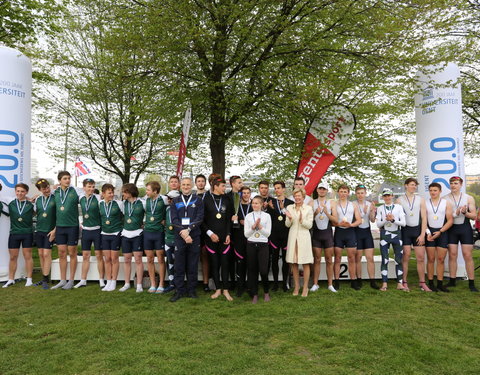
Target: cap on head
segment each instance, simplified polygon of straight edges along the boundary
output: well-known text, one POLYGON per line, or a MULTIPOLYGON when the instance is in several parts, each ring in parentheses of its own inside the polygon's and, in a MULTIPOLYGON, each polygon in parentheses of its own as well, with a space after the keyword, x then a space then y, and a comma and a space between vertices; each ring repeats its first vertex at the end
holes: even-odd
POLYGON ((317 187, 318 188, 322 188, 328 190, 328 188, 329 188, 327 183, 325 182, 320 182, 317 187))
POLYGON ((392 189, 388 188, 384 188, 382 192, 382 196, 391 195, 393 195, 393 193, 392 189))

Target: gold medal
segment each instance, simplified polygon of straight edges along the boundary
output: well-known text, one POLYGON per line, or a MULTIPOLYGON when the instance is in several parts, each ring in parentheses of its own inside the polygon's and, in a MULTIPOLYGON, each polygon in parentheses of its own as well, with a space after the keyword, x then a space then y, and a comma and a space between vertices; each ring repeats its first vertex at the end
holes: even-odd
POLYGON ((173 226, 171 225, 167 228, 171 231, 173 230, 173 226))
POLYGON ((20 216, 18 219, 19 222, 22 222, 23 220, 20 216))
POLYGON ((86 219, 88 219, 89 218, 89 214, 85 214, 84 217, 86 219))
POLYGON ((127 221, 128 224, 132 223, 132 219, 129 218, 127 221))
POLYGON ((343 222, 348 222, 347 216, 346 218, 344 215, 343 220, 343 222))
POLYGON ((412 212, 411 211, 410 216, 414 216, 414 213, 412 212))
POLYGON ((254 234, 255 238, 259 238, 260 236, 261 235, 257 232, 254 234))
POLYGON ((438 216, 434 216, 434 218, 433 216, 434 220, 438 220, 438 216))
POLYGON ((63 207, 62 205, 60 208, 61 211, 64 211, 65 209, 64 205, 63 207))
POLYGON ((281 221, 283 221, 283 216, 279 215, 281 216, 278 216, 278 220, 281 221))
POLYGON ((43 217, 47 217, 48 216, 46 212, 45 211, 42 215, 43 217))
POLYGON ((325 219, 324 218, 324 216, 322 215, 318 218, 321 220, 325 219))
POLYGON ((110 221, 108 220, 106 220, 105 224, 108 225, 110 224, 110 221))
POLYGON ((216 216, 217 219, 221 219, 222 216, 221 213, 217 213, 216 216))
POLYGON ((150 222, 151 220, 153 222, 155 219, 152 215, 150 218, 150 222))
POLYGON ((367 222, 366 221, 366 219, 362 219, 362 223, 364 226, 367 222))

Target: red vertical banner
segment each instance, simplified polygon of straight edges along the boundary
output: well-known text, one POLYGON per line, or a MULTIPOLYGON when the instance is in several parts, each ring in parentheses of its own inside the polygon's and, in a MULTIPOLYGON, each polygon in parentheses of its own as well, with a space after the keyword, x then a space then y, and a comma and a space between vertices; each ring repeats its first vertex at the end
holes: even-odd
POLYGON ((336 105, 326 109, 324 113, 317 119, 312 124, 306 135, 302 153, 297 169, 296 176, 305 178, 305 189, 308 196, 313 192, 323 176, 339 154, 342 146, 346 143, 352 133, 356 125, 354 116, 348 109, 342 106, 336 105))
POLYGON ((191 107, 186 111, 183 123, 183 127, 181 136, 179 152, 177 165, 176 176, 182 177, 188 141, 189 132, 191 124, 191 107))

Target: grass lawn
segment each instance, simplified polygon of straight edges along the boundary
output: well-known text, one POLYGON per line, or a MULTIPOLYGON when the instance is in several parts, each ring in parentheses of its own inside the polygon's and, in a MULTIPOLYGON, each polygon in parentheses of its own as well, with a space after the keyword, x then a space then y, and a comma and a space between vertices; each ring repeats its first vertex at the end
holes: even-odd
MULTIPOLYGON (((272 293, 272 302, 252 305, 246 295, 230 304, 223 298, 214 301, 200 289, 198 300, 184 299, 172 304, 165 295, 136 294, 134 288, 124 293, 102 293, 95 282, 78 290, 43 290, 37 287, 25 288, 22 283, 0 291, 0 374, 279 374, 478 374, 480 370, 480 295, 469 292, 467 282, 460 282, 449 294, 419 292, 415 273, 411 271, 411 293, 396 291, 394 281, 386 293, 373 290, 365 282, 362 291, 354 291, 345 282, 337 295, 327 291, 324 282, 321 290, 304 298, 281 292, 272 293)), ((476 253, 476 263, 480 265, 480 259, 476 253)), ((410 271, 416 270, 412 261, 410 271)))

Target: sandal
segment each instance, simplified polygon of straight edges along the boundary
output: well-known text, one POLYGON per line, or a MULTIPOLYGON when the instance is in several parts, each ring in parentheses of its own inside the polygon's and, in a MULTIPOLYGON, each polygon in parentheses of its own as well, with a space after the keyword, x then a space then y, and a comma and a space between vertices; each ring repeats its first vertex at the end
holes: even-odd
POLYGON ((428 292, 432 292, 432 291, 427 285, 425 282, 419 282, 419 287, 421 291, 428 292))
POLYGON ((156 288, 152 286, 148 289, 148 293, 155 293, 156 292, 156 288))
POLYGON ((410 292, 410 290, 408 286, 408 283, 405 281, 402 282, 403 288, 403 290, 406 292, 410 292))
POLYGON ((397 283, 396 291, 397 290, 405 290, 405 289, 402 283, 397 283))
POLYGON ((387 291, 387 287, 381 287, 379 290, 383 292, 387 291))

